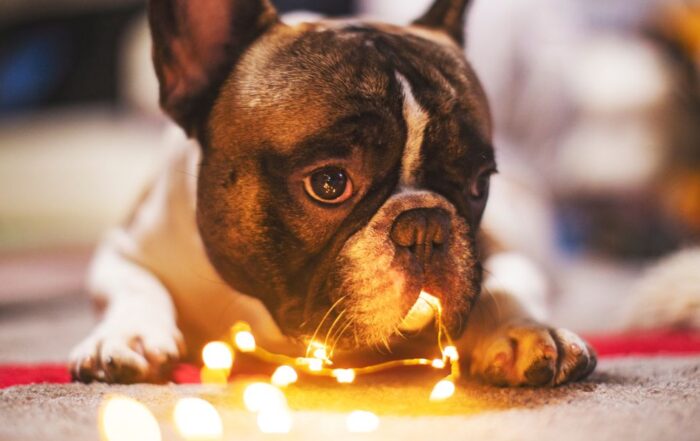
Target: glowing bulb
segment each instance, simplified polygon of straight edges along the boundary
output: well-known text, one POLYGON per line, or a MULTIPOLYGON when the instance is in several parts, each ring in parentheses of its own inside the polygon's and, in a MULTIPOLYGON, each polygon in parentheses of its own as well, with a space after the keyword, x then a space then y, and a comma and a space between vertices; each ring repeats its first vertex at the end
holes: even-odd
POLYGON ((233 364, 233 353, 231 347, 227 344, 223 342, 211 342, 204 347, 202 351, 202 358, 206 366, 210 369, 215 369, 230 370, 233 364))
POLYGON ((272 384, 279 387, 285 387, 295 382, 299 379, 296 370, 290 366, 284 365, 277 368, 271 378, 272 384))
POLYGON ((264 409, 257 415, 257 423, 261 432, 268 434, 284 434, 289 433, 292 427, 292 418, 290 412, 285 408, 273 408, 269 409, 264 409))
POLYGON ((432 307, 436 309, 436 310, 440 310, 441 308, 441 304, 440 300, 436 297, 425 291, 421 291, 420 295, 419 293, 419 298, 422 299, 432 307))
POLYGON ((339 383, 343 383, 348 384, 354 382, 356 375, 354 369, 333 369, 333 375, 339 383))
POLYGON ((307 354, 311 354, 311 357, 324 361, 325 363, 332 364, 328 356, 326 348, 324 344, 314 341, 313 341, 308 344, 307 354))
POLYGON ((459 360, 459 355, 455 346, 446 346, 443 351, 443 355, 448 359, 452 361, 456 361, 459 360))
POLYGON ((434 359, 431 364, 432 366, 433 367, 437 369, 444 369, 446 365, 444 361, 441 359, 434 359))
POLYGON ((318 372, 322 371, 323 367, 323 360, 321 359, 314 358, 312 359, 308 359, 308 363, 309 369, 310 370, 314 372, 318 372))
POLYGON ((110 441, 161 441, 161 433, 157 421, 151 412, 142 404, 130 398, 116 396, 108 399, 102 406, 100 412, 100 425, 103 440, 110 441))
POLYGON ((223 438, 223 425, 220 416, 215 408, 209 402, 196 398, 185 398, 178 401, 175 407, 173 416, 177 430, 182 437, 186 440, 202 441, 219 440, 223 438))
POLYGON ((354 411, 349 414, 346 420, 346 426, 348 431, 352 433, 367 433, 375 431, 378 429, 380 422, 378 417, 374 413, 366 411, 354 411))
POLYGON ((264 383, 253 383, 245 389, 243 398, 246 408, 252 412, 260 412, 264 410, 273 410, 279 408, 286 409, 287 405, 286 399, 284 395, 277 387, 264 383))
POLYGON ((434 387, 431 393, 430 398, 431 401, 441 401, 445 400, 449 398, 454 394, 455 390, 455 384, 451 380, 445 379, 438 382, 434 387))
POLYGON ((422 291, 415 303, 404 318, 399 327, 400 331, 416 332, 421 330, 434 321, 436 315, 441 309, 440 300, 434 296, 424 291, 422 291))
POLYGON ((256 343, 255 339, 253 335, 250 331, 243 330, 236 333, 234 338, 236 346, 240 351, 245 353, 252 352, 256 351, 256 343))

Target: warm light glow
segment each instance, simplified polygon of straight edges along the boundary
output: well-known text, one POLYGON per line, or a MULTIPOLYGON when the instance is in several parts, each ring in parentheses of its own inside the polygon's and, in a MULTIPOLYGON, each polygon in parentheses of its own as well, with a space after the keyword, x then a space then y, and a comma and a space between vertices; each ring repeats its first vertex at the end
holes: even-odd
POLYGON ((264 383, 253 383, 246 388, 243 396, 245 405, 248 410, 252 412, 270 411, 276 409, 286 409, 287 405, 285 396, 277 387, 264 383))
POLYGON ((323 368, 323 361, 324 360, 315 358, 313 359, 308 359, 308 363, 309 369, 310 370, 314 372, 320 372, 323 368))
POLYGON ((378 417, 374 413, 366 411, 355 411, 350 413, 346 420, 346 426, 348 431, 354 433, 367 433, 376 431, 378 429, 380 422, 378 417))
POLYGON ((440 300, 436 297, 429 293, 425 291, 421 291, 419 298, 429 305, 436 311, 440 311, 442 310, 442 306, 440 300))
POLYGON ((434 359, 432 362, 432 367, 436 368, 437 369, 444 369, 446 365, 444 361, 441 359, 434 359))
POLYGON ((285 387, 296 382, 298 379, 298 375, 296 371, 292 366, 284 365, 277 368, 271 378, 271 383, 276 386, 281 387, 285 387))
POLYGON ((223 425, 220 416, 215 408, 209 402, 196 398, 185 398, 178 401, 175 407, 173 416, 175 424, 179 434, 187 441, 210 441, 223 439, 223 425))
POLYGON ((292 427, 292 417, 289 411, 285 408, 272 408, 270 409, 265 409, 260 412, 257 417, 257 423, 261 432, 269 434, 284 434, 289 433, 292 427))
POLYGON ((451 380, 445 379, 438 382, 434 387, 431 393, 430 398, 431 401, 441 401, 445 400, 449 398, 454 395, 455 389, 455 384, 451 380))
MULTIPOLYGON (((437 332, 437 345, 442 351, 442 358, 436 359, 417 358, 397 359, 376 364, 345 369, 332 369, 333 362, 325 345, 312 339, 308 344, 305 357, 295 357, 269 351, 263 346, 258 347, 249 324, 244 322, 237 322, 230 330, 231 339, 234 343, 234 347, 242 352, 252 352, 253 357, 277 367, 270 380, 272 384, 258 383, 249 385, 244 392, 244 403, 251 412, 266 413, 258 416, 261 430, 269 432, 288 431, 292 420, 288 413, 286 398, 280 389, 299 380, 297 370, 317 377, 333 377, 340 383, 353 383, 358 376, 369 375, 401 367, 420 366, 431 366, 436 369, 450 368, 450 375, 434 386, 430 399, 436 401, 447 399, 455 393, 454 381, 461 377, 458 352, 448 331, 442 320, 442 307, 439 299, 422 290, 412 311, 407 319, 408 328, 423 326, 423 322, 434 321, 437 332), (274 420, 275 414, 280 417, 279 427, 274 420)), ((216 372, 206 367, 203 371, 203 379, 216 372)), ((214 377, 217 382, 222 381, 221 377, 214 377)))
POLYGON ((226 343, 216 341, 218 342, 211 342, 204 347, 202 351, 202 358, 206 366, 210 369, 215 369, 230 370, 233 364, 233 353, 231 347, 226 343))
POLYGON ((200 374, 200 380, 202 384, 209 385, 227 386, 228 380, 230 371, 226 369, 211 369, 205 366, 201 369, 200 374))
POLYGON ((435 317, 441 306, 438 298, 422 290, 417 300, 404 318, 399 328, 403 331, 414 332, 419 331, 434 321, 435 317))
POLYGON ((354 369, 333 369, 333 375, 339 383, 343 383, 348 384, 354 382, 356 375, 354 369))
POLYGON ((314 358, 320 360, 328 364, 332 364, 332 363, 328 356, 327 350, 324 344, 315 341, 311 341, 307 348, 307 357, 309 354, 314 358))
POLYGON ((244 331, 238 331, 235 335, 235 342, 236 346, 240 351, 245 353, 252 352, 256 350, 256 343, 255 339, 253 335, 250 331, 242 330, 244 331))
POLYGON ((448 359, 452 361, 456 361, 459 360, 459 355, 455 346, 446 346, 443 351, 443 355, 448 359))
POLYGON ((106 441, 161 441, 161 433, 157 421, 151 412, 142 404, 130 398, 125 397, 115 396, 108 399, 102 406, 100 412, 100 424, 102 439, 106 441))

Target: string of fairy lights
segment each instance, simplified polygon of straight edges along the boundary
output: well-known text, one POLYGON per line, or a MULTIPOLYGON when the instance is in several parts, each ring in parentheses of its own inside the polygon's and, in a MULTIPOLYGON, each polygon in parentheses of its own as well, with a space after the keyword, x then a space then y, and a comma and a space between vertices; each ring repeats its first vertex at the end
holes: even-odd
MULTIPOLYGON (((432 310, 437 331, 437 343, 441 356, 435 359, 419 358, 399 359, 371 365, 351 368, 336 368, 325 344, 313 340, 309 342, 304 358, 273 353, 258 345, 249 323, 237 322, 231 329, 230 341, 218 341, 207 344, 202 351, 204 366, 201 371, 201 379, 203 384, 224 386, 228 384, 236 352, 249 355, 263 362, 277 366, 269 381, 252 383, 245 388, 242 399, 246 408, 255 415, 259 430, 264 433, 289 433, 293 423, 283 389, 299 381, 300 373, 308 376, 333 378, 340 384, 351 384, 359 377, 401 367, 420 366, 429 366, 437 370, 447 371, 447 375, 435 384, 428 398, 433 402, 445 401, 455 393, 455 383, 461 375, 458 351, 444 325, 442 318, 442 307, 439 299, 423 291, 416 304, 422 302, 432 310)), ((106 400, 100 411, 100 425, 102 438, 108 441, 120 441, 133 440, 137 429, 140 439, 151 441, 161 441, 158 423, 145 406, 130 398, 115 396, 106 400)), ((223 426, 221 417, 213 405, 199 398, 183 398, 177 402, 173 412, 173 420, 179 434, 184 440, 223 439, 223 426)), ((379 425, 379 418, 371 412, 358 410, 349 414, 345 420, 348 432, 363 433, 375 431, 379 425)))

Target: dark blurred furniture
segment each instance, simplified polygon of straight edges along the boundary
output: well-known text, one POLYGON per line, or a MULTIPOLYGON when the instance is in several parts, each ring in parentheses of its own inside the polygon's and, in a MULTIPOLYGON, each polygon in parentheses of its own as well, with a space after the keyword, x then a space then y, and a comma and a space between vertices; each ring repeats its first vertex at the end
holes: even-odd
MULTIPOLYGON (((0 116, 69 104, 79 104, 99 102, 117 104, 119 50, 124 32, 132 21, 143 13, 145 5, 144 0, 3 0, 0 4, 0 116)), ((354 0, 274 0, 281 12, 304 9, 331 16, 351 14, 354 0)))

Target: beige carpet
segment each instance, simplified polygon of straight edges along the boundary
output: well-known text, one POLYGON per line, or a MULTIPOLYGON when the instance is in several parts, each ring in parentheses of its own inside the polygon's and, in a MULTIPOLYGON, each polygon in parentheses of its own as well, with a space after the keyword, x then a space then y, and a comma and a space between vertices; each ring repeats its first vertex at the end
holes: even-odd
POLYGON ((432 379, 394 375, 347 388, 321 384, 297 386, 287 392, 290 405, 294 410, 294 426, 289 436, 277 437, 259 434, 254 416, 243 410, 241 397, 244 384, 239 382, 224 392, 192 386, 143 386, 112 387, 101 385, 81 385, 16 387, 0 391, 0 439, 6 441, 27 440, 77 441, 98 439, 97 410, 104 397, 110 394, 122 394, 138 399, 149 407, 160 421, 164 439, 178 439, 169 416, 178 397, 200 396, 214 403, 224 418, 225 440, 289 439, 294 440, 407 440, 426 441, 449 440, 587 440, 699 440, 700 436, 700 358, 669 359, 668 358, 604 361, 592 381, 557 389, 497 389, 474 384, 464 384, 451 402, 435 405, 426 401, 432 379), (357 408, 373 410, 381 416, 380 428, 372 434, 349 434, 345 428, 344 418, 347 412, 357 408))

